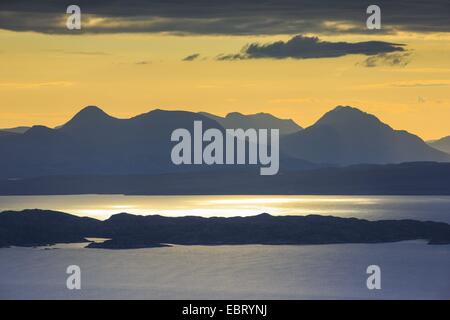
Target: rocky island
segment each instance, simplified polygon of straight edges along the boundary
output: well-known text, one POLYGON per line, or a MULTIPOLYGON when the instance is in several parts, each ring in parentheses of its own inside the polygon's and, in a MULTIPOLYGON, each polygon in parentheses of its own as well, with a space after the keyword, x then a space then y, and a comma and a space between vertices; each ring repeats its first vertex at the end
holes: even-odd
POLYGON ((7 211, 0 213, 0 247, 19 246, 40 246, 58 243, 87 242, 86 238, 106 238, 111 239, 101 243, 91 242, 87 248, 124 249, 158 247, 170 244, 183 245, 241 245, 245 244, 284 245, 325 244, 350 243, 375 243, 422 239, 426 240, 431 244, 450 244, 450 225, 446 223, 410 220, 386 220, 372 221, 354 218, 344 218, 314 215, 302 216, 272 216, 266 213, 248 217, 219 217, 207 218, 190 216, 182 217, 166 217, 158 215, 141 216, 124 213, 114 215, 104 221, 84 217, 80 217, 61 212, 34 209, 21 211, 7 211))

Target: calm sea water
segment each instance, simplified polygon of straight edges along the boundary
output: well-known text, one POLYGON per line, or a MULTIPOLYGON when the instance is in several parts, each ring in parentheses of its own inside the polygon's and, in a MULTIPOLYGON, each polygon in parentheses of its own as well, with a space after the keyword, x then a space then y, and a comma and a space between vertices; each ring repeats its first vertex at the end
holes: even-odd
POLYGON ((69 249, 48 250, 27 248, 0 249, 0 299, 54 299, 58 298, 75 299, 287 299, 450 299, 450 246, 430 246, 418 241, 400 243, 297 246, 179 246, 168 248, 129 250, 69 249), (366 267, 372 263, 381 267, 381 290, 368 290, 366 286, 366 267), (81 290, 66 290, 66 267, 73 264, 81 267, 81 290))
MULTIPOLYGON (((115 250, 85 249, 83 244, 58 245, 52 248, 0 248, 0 299, 61 299, 230 299, 450 299, 450 245, 430 246, 421 241, 399 242, 401 243, 285 246, 185 246, 132 250, 115 250), (82 289, 74 292, 66 289, 66 267, 74 264, 80 266, 82 271, 82 289), (366 286, 366 267, 374 264, 380 266, 382 272, 382 290, 368 290, 366 286)), ((205 216, 246 216, 267 212, 274 215, 296 215, 315 214, 374 219, 397 219, 406 218, 450 222, 450 197, 348 196, 177 196, 167 197, 90 195, 86 196, 48 196, 0 197, 0 211, 30 208, 52 209, 79 215, 104 219, 115 213, 126 212, 137 214, 160 214, 170 216, 198 215, 205 216)))
POLYGON ((422 220, 440 221, 450 223, 450 196, 132 196, 110 195, 75 195, 73 196, 0 196, 0 211, 7 210, 18 210, 34 208, 57 210, 81 216, 88 216, 100 219, 105 219, 114 214, 122 212, 145 215, 158 214, 168 216, 180 216, 193 215, 209 217, 214 216, 246 216, 259 214, 265 212, 274 215, 301 215, 314 214, 364 218, 373 220, 380 219, 401 219, 408 218, 422 220))

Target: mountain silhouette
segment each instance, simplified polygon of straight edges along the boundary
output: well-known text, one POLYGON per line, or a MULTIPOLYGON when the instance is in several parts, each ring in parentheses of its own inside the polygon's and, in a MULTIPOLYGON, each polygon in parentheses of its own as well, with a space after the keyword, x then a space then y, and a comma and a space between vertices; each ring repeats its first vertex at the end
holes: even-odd
POLYGON ((119 119, 109 116, 97 107, 86 107, 67 123, 57 130, 68 136, 86 149, 89 156, 89 161, 95 164, 96 170, 100 169, 105 173, 140 174, 150 174, 191 170, 201 170, 200 166, 177 166, 172 164, 171 157, 171 149, 175 143, 171 141, 171 135, 174 130, 180 128, 185 128, 192 132, 194 121, 202 121, 203 129, 214 128, 223 129, 217 122, 197 113, 182 111, 166 111, 158 109, 127 119, 119 119))
POLYGON ((69 137, 53 129, 42 126, 33 126, 29 130, 22 134, 15 134, 0 136, 0 153, 3 155, 0 158, 0 177, 5 178, 19 178, 40 175, 39 172, 42 174, 64 174, 75 171, 77 167, 82 166, 82 163, 77 161, 86 151, 79 145, 69 137))
POLYGON ((91 131, 88 133, 93 133, 92 130, 98 130, 94 133, 98 133, 107 126, 112 126, 121 122, 121 120, 108 115, 104 111, 99 108, 95 106, 87 106, 80 111, 69 121, 58 129, 63 132, 72 133, 81 132, 85 130, 91 131))
POLYGON ((428 143, 430 146, 441 151, 448 153, 450 153, 450 136, 446 136, 448 137, 441 138, 441 139, 429 142, 428 143))
POLYGON ((157 110, 129 119, 118 119, 108 115, 99 108, 91 106, 85 108, 78 113, 68 122, 57 129, 53 129, 42 126, 34 126, 23 134, 11 135, 0 135, 0 166, 0 178, 19 178, 32 176, 70 174, 152 174, 170 171, 187 170, 187 166, 176 167, 170 160, 170 152, 172 144, 170 140, 171 132, 178 128, 192 128, 194 120, 202 120, 204 128, 215 127, 220 127, 216 122, 199 114, 181 111, 167 111, 157 110))
POLYGON ((284 135, 294 133, 303 129, 291 119, 280 119, 270 114, 266 113, 260 113, 249 115, 244 115, 238 112, 233 112, 228 114, 224 117, 217 116, 209 113, 203 112, 199 112, 202 114, 218 122, 222 126, 227 129, 235 129, 239 128, 246 129, 252 128, 259 129, 279 129, 280 135, 284 135))
POLYGON ((429 146, 417 136, 404 131, 393 129, 373 115, 364 112, 356 108, 339 106, 328 112, 313 125, 303 130, 283 137, 281 148, 289 155, 306 160, 318 163, 326 163, 344 165, 363 163, 379 164, 418 161, 450 161, 450 156, 429 146))
POLYGON ((16 244, 20 246, 32 246, 53 243, 62 243, 79 242, 84 241, 83 235, 92 233, 100 227, 100 221, 90 218, 82 218, 60 212, 44 210, 24 210, 19 213, 12 211, 5 211, 0 214, 0 247, 5 244, 16 244))
POLYGON ((30 127, 24 126, 20 126, 18 127, 10 128, 0 129, 0 132, 5 132, 16 133, 20 134, 25 133, 28 129, 29 131, 30 127))
POLYGON ((222 119, 227 119, 225 128, 210 115, 185 111, 167 111, 158 109, 127 119, 120 119, 110 116, 98 107, 88 106, 79 112, 65 124, 54 129, 43 126, 34 126, 21 134, 0 132, 0 179, 21 178, 60 175, 138 175, 172 173, 195 171, 236 171, 249 170, 254 173, 259 171, 259 165, 221 166, 195 165, 181 166, 174 165, 171 160, 171 150, 175 144, 170 138, 173 130, 184 127, 193 133, 193 121, 200 120, 203 124, 203 129, 216 128, 223 132, 227 126, 237 126, 278 127, 287 132, 292 129, 296 132, 280 136, 280 171, 313 169, 322 166, 368 163, 391 163, 417 161, 449 161, 450 156, 429 146, 418 137, 403 131, 394 130, 373 116, 351 107, 338 107, 326 114, 312 126, 303 130, 290 120, 281 120, 266 114, 246 116, 234 112, 222 119))
POLYGON ((118 145, 124 143, 131 143, 138 142, 167 144, 170 139, 171 132, 178 128, 192 128, 194 121, 199 120, 203 122, 204 129, 211 128, 221 128, 219 124, 212 120, 204 116, 195 113, 183 111, 166 111, 157 109, 128 119, 120 119, 110 116, 97 107, 90 106, 85 108, 75 115, 72 119, 57 130, 81 142, 89 144, 95 144, 100 142, 106 145, 118 145))

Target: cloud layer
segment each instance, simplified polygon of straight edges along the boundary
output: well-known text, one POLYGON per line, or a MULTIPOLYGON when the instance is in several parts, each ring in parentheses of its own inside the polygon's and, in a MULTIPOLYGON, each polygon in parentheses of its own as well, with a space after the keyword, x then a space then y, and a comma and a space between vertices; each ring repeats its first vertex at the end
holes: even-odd
MULTIPOLYGON (((265 0, 192 0, 188 1, 174 0, 78 0, 77 4, 82 8, 82 33, 149 32, 160 32, 204 34, 287 34, 308 33, 357 33, 392 32, 396 30, 404 30, 421 32, 438 31, 449 32, 448 13, 450 9, 450 2, 446 0, 378 0, 377 3, 382 9, 382 31, 368 31, 365 26, 366 8, 372 2, 356 0, 279 0, 275 1, 265 0)), ((47 0, 34 1, 30 0, 0 1, 0 29, 20 31, 33 31, 45 33, 74 33, 65 28, 65 11, 68 3, 63 1, 47 0)))
POLYGON ((292 58, 295 59, 327 58, 339 57, 352 54, 370 55, 368 56, 383 54, 405 50, 403 44, 398 44, 379 41, 371 41, 351 43, 349 42, 337 42, 323 41, 316 37, 309 37, 298 35, 285 42, 281 41, 266 44, 252 43, 245 46, 241 51, 241 53, 235 54, 221 55, 217 57, 217 60, 232 60, 255 59, 263 58, 280 59, 292 58))

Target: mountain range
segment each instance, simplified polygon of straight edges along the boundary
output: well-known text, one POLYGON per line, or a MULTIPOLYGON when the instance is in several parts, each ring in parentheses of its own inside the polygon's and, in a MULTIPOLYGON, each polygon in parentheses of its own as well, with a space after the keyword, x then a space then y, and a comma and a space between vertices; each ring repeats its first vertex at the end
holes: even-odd
POLYGON ((303 130, 287 136, 282 140, 281 149, 286 151, 288 155, 318 163, 329 163, 343 165, 349 165, 363 163, 381 164, 417 161, 435 161, 444 162, 449 161, 449 155, 433 148, 426 144, 421 138, 406 131, 393 129, 373 115, 364 112, 356 108, 339 106, 324 115, 313 125, 303 130))
POLYGON ((279 129, 282 134, 280 138, 280 170, 304 170, 327 166, 341 166, 364 163, 371 164, 380 164, 422 161, 450 162, 450 155, 430 146, 417 136, 404 131, 394 130, 374 116, 352 107, 339 106, 327 113, 311 126, 303 129, 291 120, 280 119, 268 114, 245 115, 238 113, 232 113, 223 118, 205 113, 197 113, 185 111, 166 111, 157 109, 128 119, 120 119, 110 116, 98 107, 89 106, 77 113, 70 121, 54 129, 43 126, 34 126, 22 133, 8 131, 0 132, 0 179, 8 179, 58 175, 103 174, 123 175, 156 174, 195 171, 252 170, 253 166, 176 166, 171 163, 170 154, 174 143, 170 141, 171 132, 178 128, 185 128, 192 131, 194 120, 202 120, 204 129, 217 128, 222 131, 228 128, 255 128, 279 129))
POLYGON ((91 173, 104 174, 145 174, 167 172, 175 172, 186 168, 173 165, 170 158, 171 147, 170 136, 173 130, 177 128, 192 128, 194 120, 203 120, 203 128, 219 127, 216 122, 199 114, 181 111, 170 111, 156 110, 128 119, 118 119, 110 116, 97 107, 89 106, 77 113, 70 121, 56 129, 49 128, 42 126, 34 126, 22 134, 0 135, 0 153, 4 156, 0 157, 0 178, 19 178, 44 175, 75 174, 87 174, 91 173))

